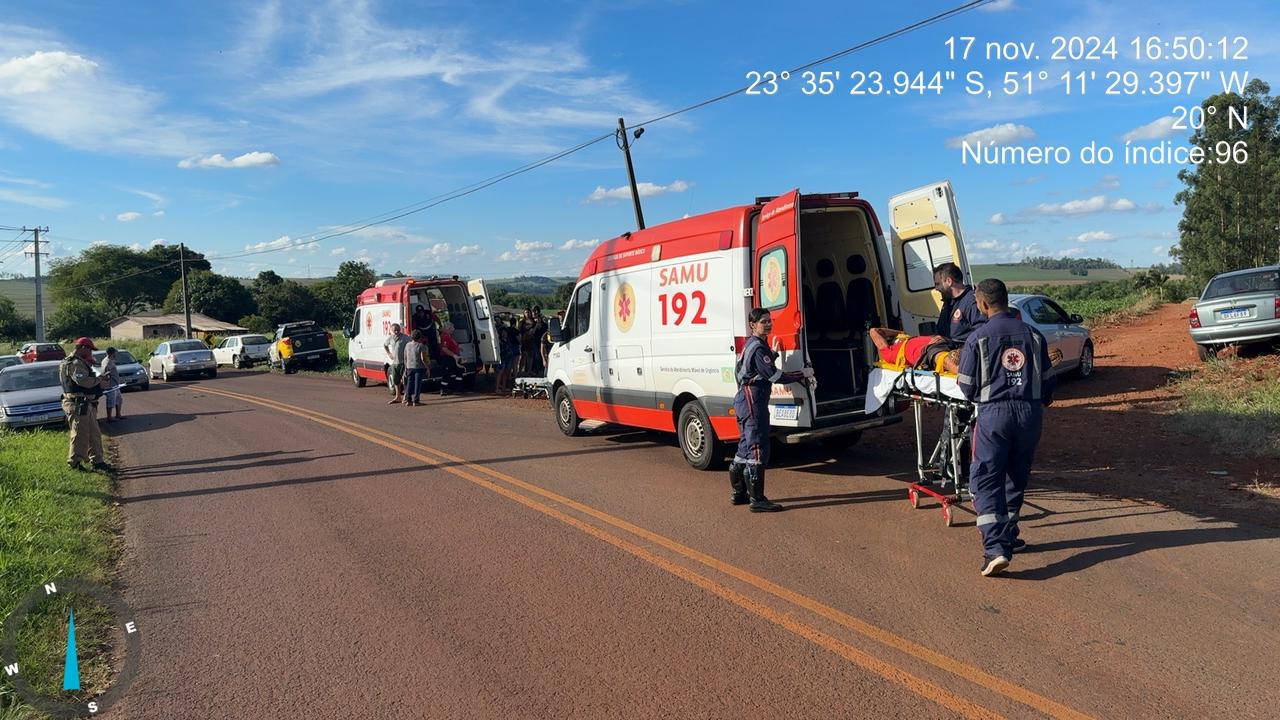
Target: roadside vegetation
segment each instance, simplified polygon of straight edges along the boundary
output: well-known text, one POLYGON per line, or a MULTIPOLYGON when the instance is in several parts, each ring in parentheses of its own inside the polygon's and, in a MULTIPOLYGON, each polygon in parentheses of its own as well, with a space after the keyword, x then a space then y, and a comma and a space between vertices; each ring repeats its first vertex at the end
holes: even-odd
POLYGON ((1226 358, 1213 360, 1196 366, 1174 384, 1180 396, 1180 421, 1184 429, 1211 445, 1227 453, 1273 458, 1280 457, 1280 357, 1273 354, 1254 358, 1226 358))
MULTIPOLYGON (((65 431, 38 430, 12 432, 0 431, 0 614, 7 617, 25 593, 49 581, 64 578, 80 578, 109 586, 117 554, 115 542, 119 519, 110 502, 113 480, 104 474, 73 471, 66 466, 67 436, 65 431)), ((65 648, 68 606, 72 597, 41 604, 20 630, 18 646, 24 675, 38 689, 51 694, 58 691, 65 648)), ((109 636, 106 610, 79 599, 74 603, 82 685, 88 693, 104 689, 111 677, 109 654, 93 649, 107 646, 109 636)), ((24 708, 7 683, 0 682, 0 720, 37 717, 29 708, 24 708)))
POLYGON ((1091 282, 1075 285, 1012 285, 1011 292, 1029 294, 1043 294, 1057 301, 1067 312, 1081 315, 1089 326, 1119 321, 1147 313, 1167 302, 1182 302, 1198 293, 1198 289, 1189 279, 1174 280, 1156 270, 1140 272, 1128 279, 1103 282, 1091 282))

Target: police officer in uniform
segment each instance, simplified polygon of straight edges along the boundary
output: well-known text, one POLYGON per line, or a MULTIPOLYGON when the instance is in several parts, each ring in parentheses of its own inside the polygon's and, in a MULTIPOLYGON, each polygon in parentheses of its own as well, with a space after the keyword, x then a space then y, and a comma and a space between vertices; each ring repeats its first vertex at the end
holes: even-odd
POLYGON ((998 279, 986 279, 977 288, 977 304, 989 320, 970 335, 961 355, 957 384, 968 399, 977 403, 977 417, 974 429, 970 477, 978 528, 983 540, 982 576, 996 575, 1008 566, 1015 551, 1026 546, 1018 537, 1018 518, 1042 426, 1043 408, 1051 403, 1055 382, 1049 375, 1051 364, 1047 341, 1042 334, 1009 311, 1007 287, 998 279))
POLYGON ((800 372, 783 372, 775 365, 781 346, 780 339, 775 337, 771 348, 765 344, 772 327, 770 311, 755 307, 749 314, 749 328, 751 333, 737 362, 735 370, 738 389, 733 403, 740 434, 739 446, 729 472, 732 491, 732 505, 750 504, 750 512, 771 512, 783 510, 782 506, 772 502, 765 496, 765 472, 770 452, 770 414, 768 402, 774 384, 794 383, 814 377, 813 369, 807 366, 800 372))
POLYGON ((88 462, 96 469, 109 471, 113 468, 105 461, 97 418, 98 400, 111 381, 108 376, 95 376, 91 364, 93 351, 97 349, 89 338, 81 337, 75 341, 72 355, 63 360, 59 370, 62 392, 62 407, 67 417, 70 439, 67 466, 77 470, 86 470, 81 461, 88 462))

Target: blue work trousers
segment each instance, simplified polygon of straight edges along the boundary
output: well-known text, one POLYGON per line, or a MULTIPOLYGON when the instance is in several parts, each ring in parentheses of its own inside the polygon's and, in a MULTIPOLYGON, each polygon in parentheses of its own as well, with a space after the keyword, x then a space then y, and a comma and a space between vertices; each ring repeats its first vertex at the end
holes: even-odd
POLYGON ((768 466, 771 445, 770 432, 771 428, 768 401, 770 388, 758 389, 749 384, 739 390, 735 397, 734 406, 740 437, 734 461, 743 464, 768 466))
POLYGON ((1019 401, 1005 401, 980 405, 973 433, 970 485, 973 495, 978 528, 981 532, 985 556, 1012 558, 1012 543, 1018 536, 1018 520, 1035 453, 1042 431, 1043 407, 1038 403, 1019 401))
POLYGON ((425 368, 409 368, 406 370, 405 383, 405 402, 420 403, 421 385, 425 377, 425 368))

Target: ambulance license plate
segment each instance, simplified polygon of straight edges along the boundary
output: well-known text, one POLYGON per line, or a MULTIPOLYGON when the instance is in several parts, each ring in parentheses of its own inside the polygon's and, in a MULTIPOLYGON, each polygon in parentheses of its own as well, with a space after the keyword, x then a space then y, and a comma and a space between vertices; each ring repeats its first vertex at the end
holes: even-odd
POLYGON ((1222 319, 1232 319, 1247 318, 1249 315, 1249 309, 1241 306, 1236 308, 1230 308, 1220 311, 1220 315, 1222 319))
POLYGON ((798 417, 798 405, 775 405, 774 407, 775 417, 780 420, 796 420, 798 417))

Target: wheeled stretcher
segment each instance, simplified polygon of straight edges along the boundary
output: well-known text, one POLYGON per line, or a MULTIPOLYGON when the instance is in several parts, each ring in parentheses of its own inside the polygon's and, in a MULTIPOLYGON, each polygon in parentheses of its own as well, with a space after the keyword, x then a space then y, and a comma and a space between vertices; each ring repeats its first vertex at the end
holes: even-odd
POLYGON ((544 398, 548 397, 550 385, 546 378, 532 377, 521 377, 514 380, 512 387, 512 396, 519 396, 526 399, 543 397, 544 398))
POLYGON ((934 371, 893 366, 880 362, 872 369, 869 376, 865 413, 875 413, 887 400, 906 401, 912 403, 916 440, 918 480, 908 487, 908 499, 913 507, 919 507, 921 494, 933 497, 940 502, 945 525, 952 525, 952 505, 972 498, 968 483, 969 444, 976 412, 974 404, 963 396, 955 376, 934 371), (926 441, 922 413, 924 406, 940 406, 945 414, 944 430, 934 443, 927 459, 925 453, 926 441), (948 488, 955 491, 948 495, 948 488))

